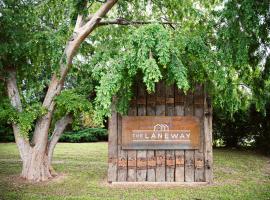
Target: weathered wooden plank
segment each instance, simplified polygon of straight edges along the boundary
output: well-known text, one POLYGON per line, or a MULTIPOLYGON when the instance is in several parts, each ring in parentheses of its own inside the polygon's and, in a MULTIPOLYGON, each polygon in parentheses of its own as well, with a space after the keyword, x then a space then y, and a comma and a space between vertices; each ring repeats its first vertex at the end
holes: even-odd
POLYGON ((172 85, 168 86, 166 86, 166 115, 169 116, 173 116, 174 114, 174 86, 172 85))
MULTIPOLYGON (((151 182, 155 182, 156 178, 155 175, 156 163, 156 159, 154 150, 148 150, 147 153, 147 181, 151 182)), ((145 113, 149 116, 154 116, 156 114, 155 109, 155 94, 147 94, 147 113, 145 113)))
POLYGON ((194 182, 194 151, 192 150, 186 150, 185 153, 185 182, 194 182))
POLYGON ((118 152, 117 147, 118 149, 117 138, 117 113, 115 109, 114 101, 113 100, 112 110, 112 114, 110 118, 109 119, 109 129, 108 148, 108 181, 109 183, 116 182, 117 180, 117 158, 118 152))
POLYGON ((117 118, 118 134, 118 174, 117 181, 121 182, 122 181, 127 181, 127 151, 121 149, 121 144, 122 122, 122 118, 120 114, 119 113, 117 118))
POLYGON ((194 95, 192 91, 189 91, 186 96, 185 98, 184 111, 185 116, 193 116, 194 114, 194 105, 193 107, 194 101, 194 95))
POLYGON ((165 160, 166 160, 165 157, 165 151, 163 150, 156 150, 156 161, 157 159, 156 166, 156 181, 159 182, 165 182, 166 179, 165 174, 166 170, 165 172, 165 163, 166 165, 165 160))
MULTIPOLYGON (((173 182, 175 179, 174 175, 175 173, 175 154, 174 150, 166 150, 166 181, 169 182, 173 182)), ((174 87, 173 85, 171 86, 166 86, 166 106, 165 111, 166 109, 166 115, 169 116, 173 116, 174 114, 174 87)))
MULTIPOLYGON (((175 181, 178 182, 184 182, 185 178, 184 173, 185 175, 184 166, 184 160, 185 162, 184 154, 184 150, 176 150, 175 153, 176 160, 175 177, 175 181)), ((176 87, 175 88, 175 115, 178 116, 184 116, 184 94, 181 90, 176 87)))
MULTIPOLYGON (((137 181, 146 181, 147 175, 147 151, 145 150, 138 150, 137 153, 137 181)), ((144 86, 142 83, 138 83, 138 99, 141 101, 137 101, 138 116, 145 116, 146 114, 146 91, 144 86)))
POLYGON ((138 116, 145 116, 146 114, 146 91, 144 85, 141 83, 138 84, 138 85, 137 106, 138 112, 138 116))
POLYGON ((197 85, 195 91, 194 99, 195 115, 197 117, 200 119, 200 141, 201 141, 199 150, 195 150, 195 182, 200 182, 205 180, 204 173, 204 152, 203 154, 204 140, 203 120, 204 114, 203 115, 204 107, 204 93, 203 88, 201 85, 197 85))
POLYGON ((156 115, 159 116, 165 116, 165 99, 166 101, 165 96, 165 85, 163 81, 162 81, 156 84, 156 115))
POLYGON ((204 175, 204 155, 201 151, 200 153, 199 150, 195 150, 195 154, 194 156, 195 162, 194 160, 195 164, 195 182, 201 182, 205 180, 204 175))
MULTIPOLYGON (((185 150, 185 181, 188 182, 194 182, 194 150, 185 150)), ((185 101, 184 113, 185 111, 185 116, 193 116, 194 114, 194 110, 193 103, 194 105, 193 96, 193 92, 191 91, 190 90, 186 96, 185 101)))
POLYGON ((205 135, 204 136, 205 140, 204 144, 205 162, 205 180, 206 182, 211 183, 213 182, 213 162, 212 143, 212 107, 211 102, 209 98, 208 99, 206 93, 205 95, 204 108, 205 113, 204 122, 204 131, 205 135))
POLYGON ((147 151, 143 150, 138 150, 137 153, 137 179, 135 179, 139 182, 140 181, 146 181, 147 171, 147 151))
POLYGON ((200 147, 199 152, 203 152, 204 142, 204 118, 204 90, 202 85, 197 85, 195 90, 194 99, 194 115, 200 119, 200 131, 201 129, 200 138, 200 147))
MULTIPOLYGON (((128 174, 127 181, 132 182, 136 182, 136 163, 137 163, 136 159, 137 157, 136 150, 128 150, 127 155, 128 153, 128 174)), ((137 105, 136 101, 137 91, 137 86, 134 86, 133 91, 134 92, 134 96, 132 100, 131 101, 128 113, 129 116, 136 116, 137 114, 137 105)))
POLYGON ((176 164, 175 173, 175 181, 178 182, 184 182, 185 178, 185 170, 184 172, 185 166, 184 168, 185 163, 185 159, 184 150, 179 150, 175 151, 175 159, 176 157, 175 166, 176 164))
MULTIPOLYGON (((164 82, 160 81, 162 82, 157 83, 156 88, 156 115, 159 116, 164 116, 165 114, 165 86, 164 82)), ((156 171, 156 181, 159 182, 165 182, 166 178, 165 160, 165 151, 163 150, 156 150, 156 157, 157 161, 156 166, 157 164, 156 171)))
POLYGON ((126 153, 128 153, 128 174, 127 181, 132 182, 136 182, 136 165, 137 159, 136 150, 130 150, 126 153))

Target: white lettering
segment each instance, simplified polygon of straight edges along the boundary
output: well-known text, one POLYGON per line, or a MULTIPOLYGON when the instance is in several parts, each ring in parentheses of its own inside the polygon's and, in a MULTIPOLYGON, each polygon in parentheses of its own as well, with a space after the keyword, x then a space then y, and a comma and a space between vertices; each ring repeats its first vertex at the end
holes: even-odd
POLYGON ((177 133, 171 133, 171 138, 174 139, 178 139, 178 135, 180 134, 177 133))
POLYGON ((180 133, 180 139, 185 139, 185 137, 184 133, 180 133))
POLYGON ((144 137, 145 139, 149 139, 147 132, 146 134, 145 132, 144 137))
POLYGON ((156 139, 156 136, 154 132, 151 137, 151 139, 156 139))
POLYGON ((162 133, 158 133, 158 137, 157 135, 158 139, 162 139, 163 137, 162 133))

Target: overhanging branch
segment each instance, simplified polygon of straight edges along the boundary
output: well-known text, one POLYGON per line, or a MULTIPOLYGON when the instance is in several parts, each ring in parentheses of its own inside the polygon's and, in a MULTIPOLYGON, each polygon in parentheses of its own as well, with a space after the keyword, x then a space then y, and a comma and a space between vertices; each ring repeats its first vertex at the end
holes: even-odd
POLYGON ((153 24, 167 24, 173 26, 171 25, 176 25, 181 23, 175 22, 171 22, 165 21, 167 22, 159 21, 130 21, 123 18, 118 18, 114 20, 104 20, 100 21, 98 25, 100 26, 105 25, 136 25, 153 24))

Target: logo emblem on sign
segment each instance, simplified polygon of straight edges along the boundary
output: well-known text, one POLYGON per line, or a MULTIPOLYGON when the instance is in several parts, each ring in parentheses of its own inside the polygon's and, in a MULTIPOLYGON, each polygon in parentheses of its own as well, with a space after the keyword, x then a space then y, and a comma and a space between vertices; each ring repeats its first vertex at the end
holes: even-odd
POLYGON ((169 126, 166 124, 156 124, 154 127, 154 131, 169 131, 169 126))

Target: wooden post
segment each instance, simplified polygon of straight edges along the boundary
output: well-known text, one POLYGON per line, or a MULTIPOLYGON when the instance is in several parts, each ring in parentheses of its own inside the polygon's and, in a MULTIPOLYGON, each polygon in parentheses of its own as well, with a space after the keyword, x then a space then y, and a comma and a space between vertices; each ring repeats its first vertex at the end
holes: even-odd
MULTIPOLYGON (((184 154, 184 150, 176 150, 175 153, 176 160, 175 177, 175 181, 178 182, 184 182, 185 178, 184 165, 185 161, 184 154)), ((181 90, 176 87, 175 88, 175 115, 178 116, 184 116, 184 94, 181 90)))
POLYGON ((122 118, 120 114, 118 114, 118 133, 118 180, 119 182, 124 181, 122 182, 127 181, 127 151, 121 149, 122 130, 122 118))
POLYGON ((201 85, 197 85, 196 87, 194 99, 195 112, 195 116, 199 118, 200 120, 200 140, 201 140, 200 144, 200 148, 199 150, 195 150, 195 182, 201 182, 205 180, 204 173, 204 155, 203 151, 204 145, 204 135, 203 124, 204 112, 203 114, 204 108, 204 91, 202 86, 201 85))
POLYGON ((205 181, 209 183, 212 183, 213 181, 213 161, 212 142, 212 107, 210 99, 205 92, 204 111, 205 109, 204 125, 205 139, 204 143, 205 161, 205 181))
POLYGON ((116 182, 117 180, 117 165, 118 153, 117 146, 118 148, 117 139, 117 114, 115 108, 115 101, 113 101, 112 106, 112 114, 110 118, 109 119, 109 129, 108 148, 108 181, 109 183, 116 182))
MULTIPOLYGON (((128 150, 128 174, 127 181, 132 182, 136 182, 136 162, 137 164, 136 157, 136 150, 128 150)), ((131 102, 131 103, 128 114, 130 116, 136 116, 137 114, 137 104, 136 100, 137 94, 137 87, 136 85, 133 89, 134 93, 134 96, 131 102)))
MULTIPOLYGON (((175 167, 175 157, 174 150, 166 150, 166 181, 168 182, 172 182, 174 181, 175 167)), ((166 115, 169 116, 173 116, 174 114, 174 87, 172 86, 166 86, 166 115)))
MULTIPOLYGON (((185 181, 188 182, 194 182, 194 150, 185 150, 185 181)), ((193 93, 190 91, 189 91, 186 97, 185 106, 185 116, 189 116, 189 115, 193 116, 194 115, 193 100, 193 93)))
MULTIPOLYGON (((137 153, 137 181, 142 182, 142 181, 146 181, 147 173, 147 150, 138 150, 137 153)), ((141 83, 139 83, 138 86, 138 96, 137 102, 138 110, 138 116, 145 116, 146 114, 146 93, 144 85, 141 83)))
MULTIPOLYGON (((156 180, 156 169, 155 171, 156 165, 156 159, 154 150, 148 150, 147 153, 147 181, 151 182, 155 182, 156 180)), ((149 116, 154 116, 156 114, 155 109, 155 94, 148 94, 147 97, 147 113, 145 113, 149 116)))
MULTIPOLYGON (((156 86, 156 115, 159 116, 164 116, 165 114, 165 86, 163 82, 159 82, 156 86)), ((165 182, 165 151, 163 150, 156 150, 157 167, 156 168, 156 181, 159 182, 165 182)))

